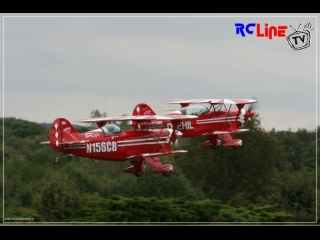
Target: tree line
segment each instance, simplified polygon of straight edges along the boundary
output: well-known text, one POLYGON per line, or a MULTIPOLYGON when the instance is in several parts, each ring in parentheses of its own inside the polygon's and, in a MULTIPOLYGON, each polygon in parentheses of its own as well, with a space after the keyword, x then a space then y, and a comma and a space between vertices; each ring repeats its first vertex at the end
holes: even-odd
MULTIPOLYGON (((179 139, 179 146, 173 147, 188 150, 188 154, 162 157, 162 162, 174 164, 175 172, 169 177, 151 173, 149 168, 140 178, 122 171, 131 164, 127 162, 109 162, 103 161, 93 162, 88 159, 76 157, 70 158, 60 158, 58 164, 53 164, 56 153, 47 146, 40 145, 40 141, 48 141, 49 128, 36 123, 14 118, 1 118, 1 128, 4 139, 2 151, 4 159, 1 163, 4 171, 0 173, 1 185, 0 193, 4 199, 4 217, 8 219, 15 217, 32 217, 34 222, 180 222, 320 222, 316 215, 316 200, 319 195, 316 186, 317 141, 316 135, 320 130, 308 131, 304 129, 281 131, 272 130, 268 132, 261 128, 259 116, 257 115, 243 126, 252 130, 237 136, 245 142, 243 147, 236 150, 222 147, 215 149, 200 146, 207 139, 199 137, 179 139)), ((78 127, 78 131, 83 132, 95 126, 78 127)), ((97 110, 93 110, 90 116, 102 114, 97 110)), ((130 126, 122 124, 122 128, 130 128, 130 126)))

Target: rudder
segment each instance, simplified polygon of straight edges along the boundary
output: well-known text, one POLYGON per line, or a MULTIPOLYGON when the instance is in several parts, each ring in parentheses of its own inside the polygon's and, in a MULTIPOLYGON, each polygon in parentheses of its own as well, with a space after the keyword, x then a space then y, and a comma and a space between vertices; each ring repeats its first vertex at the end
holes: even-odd
POLYGON ((132 116, 133 114, 133 116, 150 115, 156 115, 156 114, 149 105, 148 105, 144 103, 139 103, 139 105, 138 103, 134 109, 133 110, 132 116))
MULTIPOLYGON (((134 116, 151 115, 156 115, 156 114, 149 105, 148 105, 144 103, 138 103, 133 110, 132 115, 134 116)), ((136 121, 132 121, 132 127, 135 129, 139 128, 139 123, 136 121)))
POLYGON ((57 118, 52 124, 50 128, 50 146, 55 149, 61 149, 62 143, 67 142, 77 141, 79 138, 79 134, 72 124, 66 119, 64 118, 57 118))

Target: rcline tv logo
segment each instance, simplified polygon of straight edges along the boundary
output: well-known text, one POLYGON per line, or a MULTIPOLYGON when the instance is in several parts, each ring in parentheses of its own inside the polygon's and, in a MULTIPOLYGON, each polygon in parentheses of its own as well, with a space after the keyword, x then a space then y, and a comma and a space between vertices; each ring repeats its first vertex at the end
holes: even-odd
POLYGON ((242 37, 246 37, 246 33, 252 35, 255 31, 257 37, 265 37, 270 39, 270 40, 274 37, 285 37, 286 35, 286 31, 288 27, 283 25, 279 26, 270 26, 266 23, 265 25, 264 23, 264 30, 261 26, 260 23, 256 24, 257 23, 250 23, 245 25, 242 23, 235 23, 236 33, 237 35, 241 34, 242 37))
POLYGON ((295 30, 295 31, 286 37, 287 40, 291 48, 296 51, 296 50, 300 50, 306 48, 310 46, 310 31, 314 30, 310 28, 313 26, 311 24, 307 22, 304 27, 302 31, 298 31, 300 27, 301 23, 296 31, 291 25, 289 26, 295 30))

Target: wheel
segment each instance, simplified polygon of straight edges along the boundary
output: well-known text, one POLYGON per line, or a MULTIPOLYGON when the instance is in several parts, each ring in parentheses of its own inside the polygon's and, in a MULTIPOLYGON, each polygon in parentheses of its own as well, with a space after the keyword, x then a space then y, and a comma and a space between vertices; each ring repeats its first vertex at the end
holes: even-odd
POLYGON ((54 159, 54 163, 55 165, 58 161, 58 157, 56 157, 55 161, 54 159))
POLYGON ((171 173, 162 173, 162 175, 166 177, 170 176, 171 173))
POLYGON ((217 143, 212 147, 212 149, 216 149, 221 145, 221 141, 219 139, 215 142, 217 143))
POLYGON ((137 172, 139 173, 135 173, 135 176, 139 177, 144 173, 142 172, 137 172))

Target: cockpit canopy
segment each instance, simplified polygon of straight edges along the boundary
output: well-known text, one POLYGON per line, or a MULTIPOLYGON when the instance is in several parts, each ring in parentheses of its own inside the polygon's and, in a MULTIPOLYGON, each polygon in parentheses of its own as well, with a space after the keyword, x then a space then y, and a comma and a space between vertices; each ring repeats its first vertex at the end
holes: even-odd
POLYGON ((184 115, 199 115, 204 114, 209 112, 208 108, 204 107, 205 106, 196 105, 195 106, 191 106, 185 107, 180 110, 183 116, 184 115))
POLYGON ((123 132, 123 130, 118 126, 114 124, 108 124, 104 125, 103 127, 101 127, 103 131, 107 134, 115 134, 123 132))

